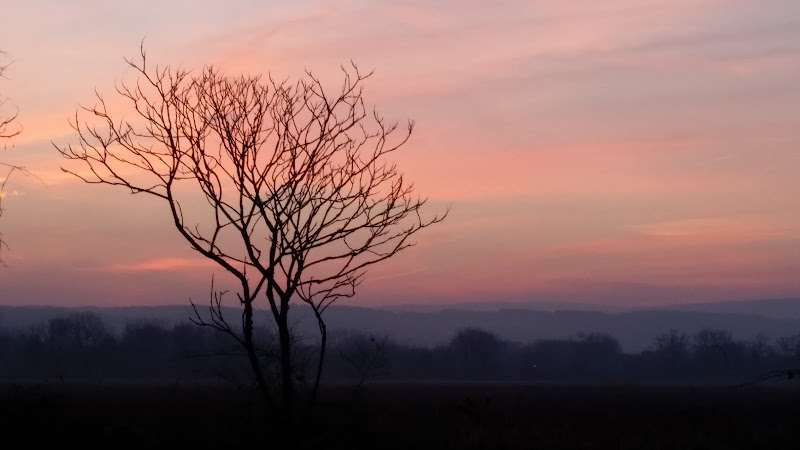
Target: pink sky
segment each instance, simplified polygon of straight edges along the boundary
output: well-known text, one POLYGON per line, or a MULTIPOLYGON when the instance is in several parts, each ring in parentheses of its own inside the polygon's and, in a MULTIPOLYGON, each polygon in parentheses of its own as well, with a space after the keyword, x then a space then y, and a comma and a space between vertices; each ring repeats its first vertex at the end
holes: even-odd
POLYGON ((793 0, 610 0, 605 2, 561 1, 368 1, 230 2, 223 8, 211 1, 68 2, 11 0, 5 6, 0 45, 13 65, 0 90, 17 109, 24 130, 1 155, 3 161, 29 166, 46 184, 17 176, 9 183, 1 229, 10 246, 0 273, 0 304, 164 304, 205 297, 215 267, 197 258, 173 228, 159 202, 112 188, 85 185, 60 173, 61 159, 49 141, 63 144, 73 139, 67 120, 79 104, 92 104, 95 89, 112 98, 114 82, 131 77, 122 57, 135 56, 143 36, 151 61, 194 68, 213 63, 229 71, 295 76, 307 68, 334 84, 339 65, 352 59, 363 68, 377 69, 364 94, 387 118, 418 123, 412 139, 395 159, 420 191, 430 197, 430 210, 453 207, 448 220, 418 238, 418 246, 370 272, 354 305, 434 301, 553 300, 639 305, 753 298, 800 296, 800 2, 793 0))

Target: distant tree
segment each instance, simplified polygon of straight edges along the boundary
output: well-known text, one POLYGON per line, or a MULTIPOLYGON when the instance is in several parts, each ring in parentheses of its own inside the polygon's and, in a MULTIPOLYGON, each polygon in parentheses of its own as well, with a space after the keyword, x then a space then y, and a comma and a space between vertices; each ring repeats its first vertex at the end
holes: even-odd
POLYGON ((775 342, 775 347, 771 346, 763 335, 758 335, 748 347, 753 356, 754 362, 758 362, 756 375, 741 385, 750 385, 777 379, 800 380, 800 337, 800 333, 795 335, 779 337, 775 342))
POLYGON ((663 333, 656 336, 653 345, 653 351, 662 356, 667 361, 671 363, 680 363, 687 359, 690 355, 690 341, 689 336, 674 329, 670 329, 667 333, 663 333))
POLYGON ((701 375, 717 380, 734 377, 744 369, 748 351, 747 346, 744 342, 735 341, 729 331, 725 330, 707 328, 699 331, 693 336, 694 364, 701 375))
POLYGON ((668 332, 659 334, 655 337, 653 342, 647 350, 642 354, 647 362, 650 370, 656 372, 647 375, 670 380, 672 380, 689 377, 688 371, 692 353, 691 340, 690 336, 683 332, 680 332, 671 328, 668 332))
POLYGON ((580 333, 570 339, 574 344, 576 358, 575 369, 581 377, 597 380, 617 377, 621 368, 622 347, 618 340, 609 334, 598 332, 589 333, 580 333))
POLYGON ((169 332, 160 323, 153 321, 131 321, 126 324, 120 337, 117 352, 119 356, 118 367, 125 369, 120 371, 129 377, 144 378, 157 378, 162 374, 167 361, 175 356, 169 332))
POLYGON ((775 348, 771 345, 767 336, 763 333, 759 333, 749 342, 744 346, 746 347, 748 356, 755 362, 768 359, 773 357, 777 354, 775 348))
POLYGON ((597 332, 592 332, 590 333, 579 333, 575 336, 572 339, 581 345, 583 351, 590 355, 602 357, 610 355, 616 355, 622 353, 621 345, 618 340, 609 334, 597 332))
POLYGON ((323 312, 338 299, 353 296, 368 267, 386 260, 414 244, 410 238, 421 230, 444 219, 446 213, 425 219, 421 214, 426 199, 413 194, 413 187, 387 158, 407 141, 413 128, 413 122, 396 138, 397 125, 387 123, 377 112, 366 109, 361 88, 367 77, 356 66, 342 67, 343 81, 339 88, 331 91, 309 71, 294 83, 256 76, 229 76, 210 66, 195 75, 186 70, 149 65, 143 48, 139 61, 126 60, 139 77, 135 84, 119 84, 116 91, 133 110, 133 116, 111 111, 101 95, 96 105, 78 110, 72 124, 78 135, 78 145, 55 146, 66 159, 83 164, 80 169, 62 169, 89 183, 119 186, 138 194, 145 194, 162 202, 181 236, 203 256, 215 262, 237 280, 237 300, 242 309, 241 324, 233 326, 223 314, 224 292, 215 290, 213 280, 207 317, 197 311, 196 323, 228 333, 244 349, 265 403, 291 425, 295 402, 296 367, 289 316, 290 306, 299 300, 312 308, 320 330, 320 351, 309 404, 313 404, 320 380, 328 335, 323 312), (274 402, 254 336, 254 317, 258 299, 264 299, 277 329, 280 376, 279 402, 274 402), (87 124, 85 114, 99 123, 87 124))
POLYGON ((741 345, 734 341, 730 332, 726 330, 706 328, 697 332, 693 337, 694 357, 700 359, 717 359, 723 361, 728 367, 732 359, 739 355, 743 349, 741 345))
POLYGON ((800 334, 797 334, 789 336, 782 336, 776 340, 778 355, 790 361, 796 363, 800 363, 800 334))
POLYGON ((14 354, 14 336, 4 328, 0 328, 0 379, 7 378, 9 375, 10 369, 9 371, 10 366, 14 364, 13 358, 14 354))
POLYGON ((57 317, 49 320, 46 330, 45 341, 48 351, 48 360, 50 367, 50 375, 59 377, 62 381, 69 376, 90 379, 99 379, 103 360, 112 356, 115 343, 114 337, 106 327, 101 318, 94 313, 77 313, 64 317, 57 317))
POLYGON ((507 344, 491 332, 476 328, 464 328, 457 331, 448 346, 454 359, 452 369, 457 370, 456 376, 460 378, 473 379, 491 379, 498 376, 498 370, 504 357, 503 352, 507 344))
POLYGON ((86 312, 84 313, 77 313, 64 317, 57 317, 49 320, 47 330, 47 340, 52 346, 56 347, 76 349, 95 348, 108 343, 113 338, 100 317, 93 313, 86 312))
POLYGON ((339 356, 346 364, 357 381, 356 386, 359 389, 370 377, 378 375, 385 370, 388 362, 387 348, 389 344, 389 337, 384 335, 381 336, 373 334, 365 335, 359 333, 355 333, 350 335, 337 345, 339 352, 339 356))

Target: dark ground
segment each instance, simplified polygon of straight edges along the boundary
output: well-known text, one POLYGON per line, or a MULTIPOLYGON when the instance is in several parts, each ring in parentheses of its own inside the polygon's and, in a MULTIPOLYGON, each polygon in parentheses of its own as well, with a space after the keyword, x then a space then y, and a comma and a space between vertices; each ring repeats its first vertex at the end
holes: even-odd
MULTIPOLYGON (((357 392, 348 387, 327 388, 314 417, 303 419, 301 445, 294 448, 341 449, 424 449, 428 448, 549 449, 800 449, 800 385, 789 382, 778 386, 727 387, 521 385, 476 384, 468 385, 370 385, 357 392)), ((6 385, 0 388, 0 448, 38 447, 47 444, 73 448, 275 448, 252 413, 259 413, 255 395, 223 386, 130 386, 49 384, 45 385, 6 385)))

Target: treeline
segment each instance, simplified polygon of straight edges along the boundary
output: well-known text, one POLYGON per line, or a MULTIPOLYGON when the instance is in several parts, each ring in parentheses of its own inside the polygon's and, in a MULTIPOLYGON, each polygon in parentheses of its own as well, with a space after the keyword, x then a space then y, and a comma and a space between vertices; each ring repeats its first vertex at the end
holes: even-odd
MULTIPOLYGON (((636 354, 623 353, 615 337, 600 333, 580 334, 564 340, 540 340, 527 343, 510 342, 484 330, 469 328, 458 331, 447 344, 435 347, 420 347, 405 345, 384 336, 371 336, 353 332, 336 332, 330 337, 323 379, 327 382, 358 383, 375 380, 396 381, 476 381, 596 383, 735 383, 748 381, 775 370, 796 369, 800 364, 800 333, 771 341, 761 336, 748 341, 734 340, 726 330, 706 329, 692 335, 671 331, 658 335, 646 351, 636 354)), ((168 327, 156 322, 131 322, 119 333, 114 333, 93 313, 82 313, 53 319, 24 331, 0 331, 0 380, 19 382, 228 382, 244 385, 249 384, 249 368, 237 344, 227 335, 189 323, 168 327)), ((297 381, 310 380, 318 349, 313 338, 297 336, 294 349, 297 381)), ((278 368, 269 364, 277 354, 273 332, 262 327, 258 334, 262 358, 276 377, 278 368)))

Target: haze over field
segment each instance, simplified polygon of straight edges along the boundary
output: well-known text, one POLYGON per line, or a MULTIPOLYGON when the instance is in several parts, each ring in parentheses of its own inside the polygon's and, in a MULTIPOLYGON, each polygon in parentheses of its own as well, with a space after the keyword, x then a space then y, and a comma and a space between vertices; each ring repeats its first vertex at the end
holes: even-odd
MULTIPOLYGON (((410 305, 397 307, 373 308, 334 306, 327 312, 327 326, 331 335, 340 336, 355 332, 384 337, 401 344, 428 347, 445 345, 461 330, 473 328, 487 331, 498 338, 522 345, 539 340, 556 339, 567 340, 591 333, 601 333, 617 340, 624 352, 632 353, 652 349, 657 337, 674 331, 691 337, 704 330, 723 330, 730 333, 732 338, 748 342, 759 337, 775 345, 778 338, 796 335, 800 329, 800 299, 780 299, 677 306, 669 309, 631 308, 608 311, 588 310, 597 306, 530 304, 500 304, 410 305)), ((154 323, 168 328, 177 325, 189 325, 193 312, 189 305, 141 307, 72 307, 0 306, 0 331, 29 332, 45 329, 50 320, 73 317, 77 314, 90 313, 100 318, 113 334, 120 335, 131 325, 154 323)), ((319 332, 310 308, 300 305, 293 308, 293 326, 295 331, 313 341, 319 332)), ((271 330, 267 311, 259 311, 254 320, 271 330)), ((241 315, 235 307, 228 307, 224 316, 233 318, 241 315)))
POLYGON ((9 245, 0 274, 0 304, 111 305, 186 304, 190 297, 205 302, 212 273, 224 285, 224 274, 189 249, 158 202, 111 188, 86 185, 60 172, 65 163, 53 147, 76 140, 67 122, 79 105, 93 105, 95 88, 115 107, 114 81, 133 79, 122 57, 135 57, 142 37, 151 62, 197 69, 212 63, 229 73, 272 73, 276 78, 296 77, 307 68, 335 87, 340 81, 338 66, 352 59, 363 69, 375 69, 364 96, 391 120, 415 119, 417 127, 408 145, 392 157, 434 209, 452 206, 448 220, 418 236, 418 246, 373 269, 350 306, 426 303, 543 301, 631 307, 741 299, 792 297, 800 295, 800 114, 800 3, 795 0, 612 0, 604 2, 507 1, 301 2, 202 1, 75 2, 10 0, 4 3, 0 47, 12 65, 0 87, 25 129, 0 156, 4 162, 26 165, 46 183, 17 176, 9 184, 0 229, 9 245))

